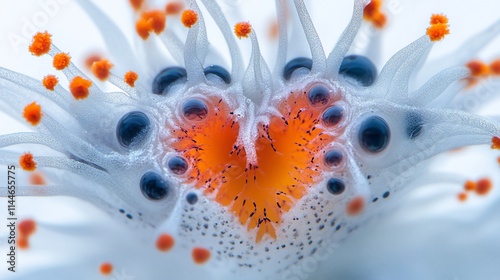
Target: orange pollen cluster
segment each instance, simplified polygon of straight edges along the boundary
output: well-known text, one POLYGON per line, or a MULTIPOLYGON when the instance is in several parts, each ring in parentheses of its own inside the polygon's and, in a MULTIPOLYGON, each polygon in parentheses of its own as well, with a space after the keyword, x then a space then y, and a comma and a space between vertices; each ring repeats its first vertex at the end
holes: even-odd
POLYGON ((167 15, 175 15, 181 13, 181 12, 184 8, 184 4, 181 2, 169 2, 171 3, 167 3, 165 7, 165 11, 167 15))
POLYGON ((133 87, 135 86, 135 82, 137 81, 139 77, 137 73, 133 71, 128 71, 130 72, 125 73, 124 77, 124 81, 131 87, 133 87))
POLYGON ((43 55, 49 52, 51 47, 52 42, 51 37, 52 35, 47 32, 37 32, 33 37, 32 43, 29 47, 29 51, 34 55, 39 56, 43 55))
POLYGON ((167 234, 161 234, 157 239, 156 246, 159 251, 166 252, 172 249, 175 244, 175 240, 171 235, 167 234))
POLYGON ((430 23, 430 27, 428 27, 426 33, 432 42, 443 40, 446 35, 450 34, 448 19, 445 15, 439 14, 435 14, 431 16, 430 23))
POLYGON ((92 85, 92 82, 80 76, 76 76, 70 83, 69 87, 72 94, 75 99, 78 100, 84 99, 88 97, 89 93, 89 89, 92 85))
POLYGON ((46 183, 45 179, 42 173, 38 172, 33 172, 29 178, 29 180, 30 184, 35 185, 45 185, 46 183))
POLYGON ((35 126, 39 123, 43 115, 41 110, 41 106, 36 103, 37 102, 32 102, 25 107, 23 113, 24 118, 32 125, 35 126))
POLYGON ((94 62, 91 68, 93 75, 102 81, 106 80, 109 76, 110 74, 110 70, 113 66, 113 65, 109 60, 105 59, 102 60, 94 62))
POLYGON ((500 150, 500 137, 496 136, 494 136, 491 141, 492 141, 491 149, 493 149, 500 150))
POLYGON ((129 0, 130 4, 133 8, 133 9, 137 11, 140 10, 144 2, 144 0, 129 0))
POLYGON ((235 35, 240 39, 243 38, 248 38, 249 35, 252 31, 252 25, 248 22, 240 22, 235 25, 234 30, 235 35))
POLYGON ((57 70, 62 70, 68 67, 70 64, 71 57, 66 53, 57 53, 53 58, 53 67, 57 70))
POLYGON ((186 10, 182 13, 181 17, 181 21, 185 27, 190 28, 195 24, 197 23, 198 19, 198 15, 195 11, 191 10, 186 10))
POLYGON ((489 65, 482 61, 476 59, 469 61, 466 65, 466 67, 469 68, 471 77, 467 78, 469 87, 477 84, 480 78, 485 78, 489 77, 493 75, 498 77, 500 74, 500 59, 493 60, 489 65))
POLYGON ((210 258, 211 257, 211 253, 208 249, 197 247, 192 249, 192 255, 193 261, 197 264, 203 264, 207 262, 210 258))
POLYGON ((18 226, 18 231, 19 235, 17 241, 18 247, 21 249, 27 249, 29 246, 29 238, 36 230, 36 223, 35 221, 30 219, 26 219, 26 220, 21 221, 18 226))
POLYGON ((165 29, 166 23, 166 15, 164 11, 158 10, 153 10, 151 11, 143 12, 141 16, 136 23, 136 30, 139 36, 144 40, 148 38, 151 32, 155 32, 156 34, 160 34, 165 29))
POLYGON ((363 13, 363 18, 367 21, 371 22, 376 28, 383 28, 386 24, 387 20, 386 16, 382 11, 381 13, 382 0, 373 0, 366 6, 365 7, 363 13))
POLYGON ((19 163, 22 169, 26 171, 33 171, 35 170, 37 165, 32 154, 30 153, 26 153, 20 156, 19 163))
POLYGON ((43 86, 48 90, 53 91, 57 85, 58 83, 58 79, 56 76, 52 75, 48 75, 44 77, 42 81, 43 86))
POLYGON ((493 184, 489 178, 482 178, 475 182, 470 180, 466 181, 463 187, 464 188, 464 192, 458 194, 458 199, 461 201, 466 201, 466 200, 468 196, 466 192, 474 192, 478 195, 482 196, 486 195, 492 190, 493 186, 493 184))
POLYGON ((112 273, 113 269, 113 265, 111 263, 105 262, 101 264, 100 269, 99 269, 101 274, 106 275, 110 275, 112 273))

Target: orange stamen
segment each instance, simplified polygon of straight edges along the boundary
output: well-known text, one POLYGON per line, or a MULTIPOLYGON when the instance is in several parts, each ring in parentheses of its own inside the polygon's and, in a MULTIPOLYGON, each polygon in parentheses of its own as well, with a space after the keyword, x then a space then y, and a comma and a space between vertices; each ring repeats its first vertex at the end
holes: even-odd
POLYGON ((36 172, 30 175, 29 180, 30 184, 35 185, 45 185, 46 183, 45 179, 42 173, 38 172, 36 172))
POLYGON ((431 25, 442 24, 448 24, 448 20, 447 16, 446 16, 442 14, 433 14, 430 19, 430 23, 431 25))
POLYGON ((53 56, 53 67, 57 70, 62 70, 68 67, 70 64, 71 57, 66 53, 59 53, 53 56))
POLYGON ((346 211, 348 215, 353 216, 360 214, 363 211, 364 207, 364 201, 363 197, 359 196, 357 196, 350 200, 347 204, 346 211))
POLYGON ((125 73, 124 77, 124 81, 131 87, 134 87, 135 85, 135 83, 138 79, 138 75, 137 73, 133 71, 128 71, 130 72, 125 73))
POLYGON ((144 2, 144 0, 129 0, 130 3, 134 10, 138 11, 139 10, 140 10, 144 2))
POLYGON ((175 241, 173 237, 171 235, 167 234, 161 234, 158 238, 156 244, 157 249, 163 252, 166 252, 172 249, 175 243, 175 241))
POLYGON ((197 23, 198 19, 198 15, 195 11, 191 10, 186 10, 182 13, 181 17, 181 21, 185 27, 190 28, 195 24, 197 23))
POLYGON ((478 195, 486 195, 490 192, 493 187, 493 185, 490 179, 488 178, 483 178, 477 181, 477 189, 475 190, 478 195))
POLYGON ((36 223, 34 220, 30 219, 26 219, 26 220, 21 221, 18 226, 18 230, 21 236, 22 235, 23 235, 27 237, 31 235, 35 232, 36 228, 36 223))
POLYGON ((150 33, 153 28, 152 27, 152 20, 148 20, 143 18, 139 18, 136 23, 136 31, 140 37, 144 40, 146 40, 149 36, 150 33))
POLYGON ((100 273, 104 275, 110 275, 112 273, 113 269, 113 265, 111 263, 105 262, 106 263, 102 263, 100 267, 100 273))
POLYGON ((171 2, 167 4, 166 3, 165 10, 167 15, 175 15, 181 13, 181 12, 184 8, 184 4, 181 2, 171 2))
POLYGON ((24 118, 32 125, 35 126, 39 123, 43 115, 42 111, 41 110, 41 106, 36 103, 37 102, 32 102, 25 107, 23 113, 24 118))
POLYGON ((491 149, 493 149, 500 150, 500 137, 496 136, 492 137, 492 142, 491 149))
POLYGON ((468 196, 467 194, 462 192, 463 193, 459 193, 457 196, 458 200, 462 202, 465 202, 467 200, 468 196))
POLYGON ((90 71, 94 62, 102 60, 102 56, 98 54, 92 54, 86 57, 85 62, 84 62, 86 67, 87 67, 90 71))
POLYGON ((53 91, 58 83, 58 79, 56 76, 52 75, 48 75, 44 77, 42 81, 43 86, 48 90, 53 91))
POLYGON ((430 23, 431 25, 427 29, 426 33, 432 42, 443 40, 446 35, 450 34, 448 19, 445 15, 439 14, 434 14, 431 16, 430 23))
POLYGON ((52 35, 47 32, 37 32, 33 37, 32 43, 29 47, 29 51, 34 55, 39 56, 43 55, 49 52, 51 47, 52 42, 51 37, 52 35))
POLYGON ((498 60, 494 60, 490 65, 490 69, 492 74, 493 73, 495 75, 500 75, 500 59, 496 59, 498 60))
POLYGON ((379 28, 383 28, 386 24, 387 19, 385 13, 381 12, 382 0, 373 0, 366 6, 365 7, 363 13, 363 18, 367 21, 371 22, 375 27, 379 28))
POLYGON ((488 75, 489 73, 489 67, 484 62, 477 60, 472 60, 466 64, 466 67, 468 67, 471 73, 471 76, 476 77, 483 77, 488 75))
POLYGON ((252 30, 252 25, 248 22, 240 22, 235 25, 234 30, 235 34, 239 39, 244 38, 248 38, 248 37, 252 30))
POLYGON ((468 180, 464 185, 464 190, 469 191, 475 191, 477 189, 477 185, 476 182, 468 180))
POLYGON ((91 69, 94 75, 95 76, 102 81, 106 80, 109 76, 110 74, 110 70, 113 66, 113 64, 108 60, 104 59, 93 63, 92 67, 91 69))
POLYGON ((69 88, 70 86, 70 91, 75 99, 78 100, 84 99, 88 97, 89 93, 89 89, 92 84, 92 82, 79 76, 76 76, 70 83, 69 88))
POLYGON ((209 250, 204 248, 197 247, 192 249, 192 257, 195 263, 198 264, 203 264, 209 260, 211 256, 211 254, 209 250))
POLYGON ((22 169, 26 171, 33 171, 35 170, 37 165, 32 154, 30 153, 26 153, 20 156, 19 163, 22 169))

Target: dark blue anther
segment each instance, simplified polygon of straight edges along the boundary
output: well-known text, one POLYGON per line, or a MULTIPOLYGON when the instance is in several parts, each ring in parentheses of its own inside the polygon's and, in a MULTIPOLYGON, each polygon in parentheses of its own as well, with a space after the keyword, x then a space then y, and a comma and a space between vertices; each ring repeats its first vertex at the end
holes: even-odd
POLYGON ((327 185, 327 189, 331 194, 335 195, 339 195, 343 193, 345 189, 345 185, 343 181, 339 179, 335 178, 332 178, 328 180, 327 185))
POLYGON ((302 57, 298 57, 298 58, 293 59, 286 64, 283 71, 283 76, 286 80, 290 79, 294 71, 300 68, 306 68, 310 70, 312 67, 312 60, 309 58, 302 57))
POLYGON ((385 120, 380 117, 376 116, 372 116, 365 120, 362 124, 360 128, 359 135, 359 141, 362 148, 369 152, 374 153, 380 152, 384 150, 387 146, 389 142, 390 138, 390 130, 388 125, 385 120))
POLYGON ((150 127, 150 122, 148 118, 143 112, 133 111, 123 116, 118 123, 117 128, 117 138, 121 145, 125 147, 130 147, 142 141, 147 135, 149 131, 150 127))
POLYGON ((229 84, 231 83, 231 77, 229 72, 224 68, 220 66, 216 65, 210 65, 204 69, 204 73, 207 77, 210 74, 214 75, 220 78, 224 83, 229 84))
POLYGON ((206 118, 208 113, 208 109, 206 104, 201 100, 197 99, 191 99, 187 101, 186 101, 183 106, 183 113, 185 117, 189 120, 202 120, 206 118))
POLYGON ((185 173, 187 171, 188 167, 188 165, 185 159, 179 156, 175 156, 175 157, 170 158, 168 162, 168 167, 172 172, 173 173, 177 175, 181 175, 185 173))
POLYGON ((377 70, 375 66, 369 59, 364 56, 358 55, 349 55, 344 58, 340 67, 339 72, 342 75, 347 76, 359 82, 363 86, 367 87, 373 84, 377 76, 377 70))
POLYGON ((160 200, 164 198, 168 195, 169 191, 169 186, 167 182, 158 174, 154 172, 146 172, 142 177, 140 181, 140 188, 142 192, 145 197, 151 200, 160 200))
POLYGON ((323 114, 322 117, 323 124, 328 127, 332 127, 338 124, 341 120, 343 116, 343 109, 340 107, 335 105, 326 109, 323 114))
POLYGON ((152 93, 161 95, 163 94, 167 94, 173 84, 177 81, 181 79, 185 79, 187 75, 186 70, 181 67, 176 66, 172 67, 168 67, 163 70, 157 75, 153 81, 152 88, 152 93))

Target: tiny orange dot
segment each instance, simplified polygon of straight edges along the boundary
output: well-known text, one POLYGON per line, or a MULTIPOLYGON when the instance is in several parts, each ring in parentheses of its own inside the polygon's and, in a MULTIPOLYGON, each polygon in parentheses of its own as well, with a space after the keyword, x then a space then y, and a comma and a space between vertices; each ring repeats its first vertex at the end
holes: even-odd
POLYGON ((457 196, 458 200, 462 202, 465 202, 467 200, 468 196, 467 194, 462 192, 463 193, 459 193, 457 196))
POLYGON ((100 269, 101 274, 106 275, 110 275, 112 273, 113 269, 113 265, 111 263, 105 262, 101 264, 100 269))
POLYGON ((496 59, 498 60, 494 60, 490 65, 490 68, 491 72, 495 75, 500 75, 500 59, 496 59))
POLYGON ((137 73, 133 71, 128 71, 130 72, 125 73, 124 77, 124 81, 131 87, 134 87, 135 85, 135 83, 138 79, 138 75, 137 73))
POLYGON ((440 24, 448 24, 448 20, 447 16, 446 16, 442 14, 433 14, 432 16, 431 14, 430 23, 431 25, 440 24))
POLYGON ((244 38, 248 38, 249 35, 252 31, 252 25, 248 22, 240 22, 235 25, 234 30, 235 34, 239 39, 244 38))
POLYGON ((44 77, 42 81, 43 86, 48 90, 53 91, 58 83, 58 79, 56 76, 52 75, 48 75, 44 77))
POLYGON ((110 74, 110 70, 113 66, 113 64, 108 60, 104 59, 93 63, 91 69, 94 75, 99 79, 103 81, 107 79, 108 78, 110 74))
POLYGON ((182 13, 181 17, 181 21, 184 25, 185 27, 189 28, 196 24, 198 20, 198 15, 195 11, 191 10, 186 10, 182 13))
POLYGON ((475 191, 477 188, 477 184, 475 182, 468 180, 464 185, 464 190, 469 191, 475 191))
POLYGON ((166 3, 165 10, 167 15, 173 15, 181 13, 181 12, 184 8, 184 4, 181 2, 171 2, 167 4, 166 3))
POLYGON ((66 53, 59 53, 53 56, 53 67, 57 70, 62 70, 68 67, 70 64, 71 57, 66 53))
POLYGON ((207 262, 210 259, 211 255, 210 251, 207 249, 198 247, 194 247, 192 251, 192 257, 195 263, 198 264, 203 264, 207 262))
POLYGON ((47 32, 37 32, 33 37, 32 43, 29 47, 29 51, 34 55, 39 56, 43 55, 49 52, 51 47, 52 42, 51 37, 52 35, 47 32))
POLYGON ((79 76, 76 76, 70 83, 69 88, 70 86, 70 91, 75 99, 78 100, 84 99, 88 97, 89 93, 89 89, 92 84, 92 82, 86 79, 79 76))
POLYGON ((466 64, 466 67, 468 67, 471 73, 471 76, 477 77, 482 76, 487 76, 489 73, 489 67, 484 62, 477 60, 472 60, 466 64))
POLYGON ((17 247, 21 249, 28 249, 29 247, 29 241, 28 237, 24 236, 19 236, 17 239, 17 247))
POLYGON ((348 202, 346 209, 347 214, 351 216, 357 215, 361 213, 364 208, 364 201, 363 197, 359 196, 357 196, 348 202))
POLYGON ((32 154, 30 153, 26 153, 20 156, 19 162, 22 169, 26 171, 33 171, 35 170, 37 165, 32 154))
POLYGON ((36 223, 34 220, 30 219, 26 219, 21 221, 18 226, 18 230, 20 234, 21 235, 26 236, 26 237, 31 235, 35 232, 36 228, 36 223))
POLYGON ((30 175, 29 180, 30 184, 35 185, 45 185, 46 183, 45 179, 42 173, 38 172, 36 172, 30 175))
POLYGON ((443 40, 446 35, 450 34, 450 32, 448 24, 444 24, 440 23, 438 24, 434 24, 427 28, 427 29, 426 33, 429 37, 432 42, 443 40))
POLYGON ((143 4, 144 0, 129 0, 130 3, 134 10, 140 10, 143 4))
POLYGON ((484 178, 477 181, 477 186, 476 193, 479 195, 486 195, 490 192, 493 187, 493 185, 490 179, 488 178, 484 178))
POLYGON ((34 126, 38 125, 42 118, 43 114, 41 110, 41 106, 36 103, 37 102, 32 102, 25 107, 23 113, 24 118, 32 125, 34 126))
POLYGON ((156 34, 160 34, 165 29, 166 23, 166 15, 164 11, 158 10, 151 10, 153 11, 148 11, 143 13, 141 17, 145 20, 149 22, 150 22, 150 28, 148 32, 154 31, 156 34))
POLYGON ((496 136, 494 136, 491 141, 492 141, 491 149, 493 149, 500 150, 500 137, 496 136))
POLYGON ((171 235, 167 234, 161 234, 158 238, 156 244, 157 249, 163 252, 166 252, 172 249, 175 243, 175 241, 173 237, 171 235))

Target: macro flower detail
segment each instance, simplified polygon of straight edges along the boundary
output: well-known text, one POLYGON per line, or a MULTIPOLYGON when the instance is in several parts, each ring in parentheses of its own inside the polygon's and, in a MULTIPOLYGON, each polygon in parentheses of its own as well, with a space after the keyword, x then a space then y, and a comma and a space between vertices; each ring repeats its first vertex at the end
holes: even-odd
MULTIPOLYGON (((104 222, 109 231, 96 227, 60 226, 33 219, 24 219, 19 228, 18 246, 26 253, 38 253, 39 236, 67 236, 74 243, 82 242, 73 236, 91 234, 92 244, 79 264, 85 271, 75 277, 79 279, 111 279, 126 270, 139 279, 182 279, 202 277, 209 279, 276 279, 321 279, 325 274, 299 269, 324 257, 324 251, 331 255, 351 234, 384 217, 412 187, 442 182, 455 184, 453 200, 463 205, 495 195, 494 181, 486 175, 478 179, 432 173, 430 158, 470 145, 488 145, 493 150, 500 148, 500 124, 497 119, 457 106, 465 103, 468 93, 498 77, 500 64, 496 57, 486 63, 475 56, 500 32, 499 22, 480 32, 449 58, 439 59, 431 74, 422 71, 428 55, 435 44, 446 44, 447 37, 457 32, 453 27, 454 19, 440 13, 432 14, 419 38, 397 52, 382 66, 377 54, 382 36, 391 22, 382 1, 353 0, 352 17, 332 49, 325 49, 308 3, 302 0, 274 0, 276 15, 275 57, 269 61, 259 30, 252 19, 233 17, 223 9, 223 1, 207 0, 171 1, 160 6, 152 1, 128 1, 133 45, 115 22, 91 1, 77 0, 78 5, 93 19, 108 48, 109 56, 93 55, 87 59, 88 69, 78 67, 76 57, 57 47, 64 40, 73 40, 48 31, 35 32, 27 51, 43 63, 44 57, 51 57, 53 69, 42 78, 34 78, 0 67, 0 108, 13 119, 26 125, 31 131, 0 134, 0 164, 21 166, 17 196, 69 196, 93 205, 113 218, 104 222), (352 52, 363 26, 372 26, 373 33, 365 53, 352 52)), ((54 268, 16 275, 20 280, 35 274, 42 279, 72 274, 64 269, 59 275, 54 268)), ((8 198, 9 190, 0 186, 0 196, 8 198)))

